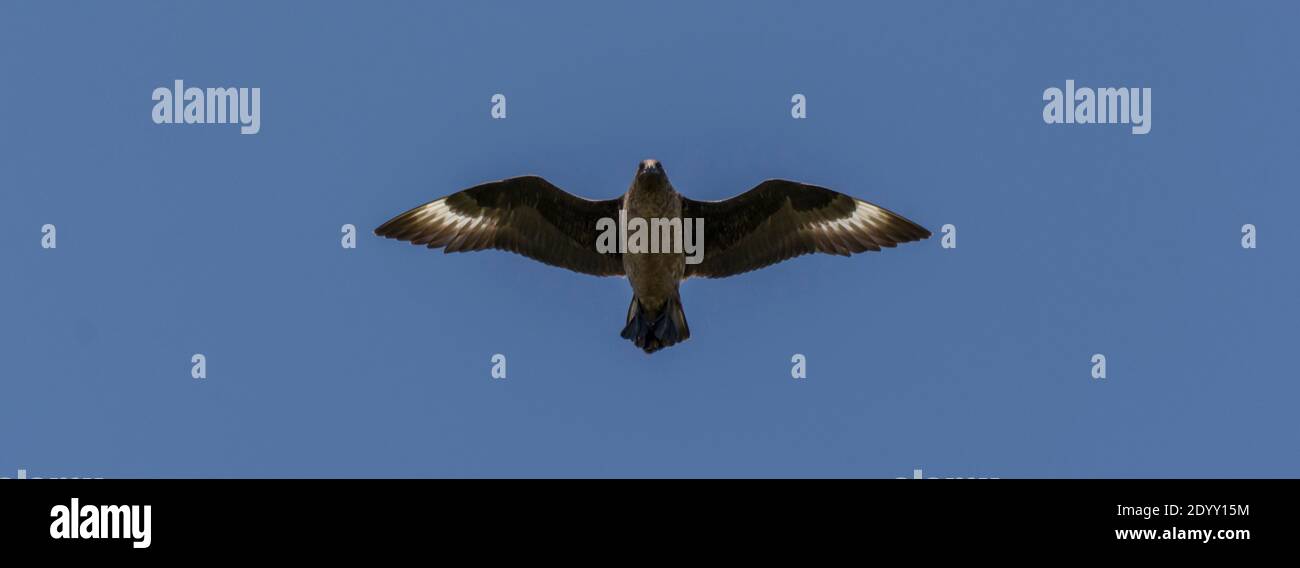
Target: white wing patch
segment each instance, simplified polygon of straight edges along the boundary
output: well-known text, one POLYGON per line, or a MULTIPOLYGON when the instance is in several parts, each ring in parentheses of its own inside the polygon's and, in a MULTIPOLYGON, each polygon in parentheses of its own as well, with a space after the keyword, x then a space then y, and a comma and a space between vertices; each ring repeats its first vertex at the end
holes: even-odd
POLYGON ((481 229, 488 228, 488 225, 495 225, 494 220, 486 216, 473 216, 456 213, 447 206, 446 197, 429 203, 423 206, 415 218, 418 223, 428 226, 448 228, 452 235, 458 236, 470 232, 476 232, 481 229))
MULTIPOLYGON (((890 213, 876 206, 861 200, 854 199, 855 209, 851 215, 840 219, 815 222, 808 227, 812 230, 825 233, 840 235, 850 233, 877 235, 881 234, 892 218, 890 213)), ((895 246, 891 243, 879 243, 885 246, 895 246)))

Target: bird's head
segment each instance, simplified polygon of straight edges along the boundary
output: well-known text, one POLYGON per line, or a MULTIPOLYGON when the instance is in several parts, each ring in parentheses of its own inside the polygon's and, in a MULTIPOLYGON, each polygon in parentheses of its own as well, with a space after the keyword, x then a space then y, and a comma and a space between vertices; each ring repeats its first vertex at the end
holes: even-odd
POLYGON ((652 159, 647 159, 640 162, 637 173, 637 177, 650 176, 667 176, 662 166, 659 161, 652 159))
POLYGON ((666 173, 659 161, 652 159, 646 159, 639 164, 636 176, 637 183, 644 186, 658 186, 667 181, 666 173))

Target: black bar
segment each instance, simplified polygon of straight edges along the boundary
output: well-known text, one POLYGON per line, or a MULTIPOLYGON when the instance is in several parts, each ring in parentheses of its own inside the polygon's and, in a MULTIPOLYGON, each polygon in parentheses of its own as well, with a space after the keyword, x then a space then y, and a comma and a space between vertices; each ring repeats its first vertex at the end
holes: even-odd
POLYGON ((375 549, 425 551, 432 545, 449 549, 532 545, 561 551, 595 541, 642 546, 718 545, 742 537, 746 547, 863 546, 895 550, 973 545, 1000 546, 1044 545, 1184 552, 1273 548, 1290 543, 1295 533, 1296 481, 1290 480, 907 480, 315 480, 11 480, 0 484, 0 499, 5 503, 0 528, 9 549, 31 549, 42 552, 115 551, 136 554, 222 550, 366 551, 375 549), (149 505, 149 547, 134 548, 134 538, 52 538, 51 530, 61 507, 70 507, 75 497, 78 505, 149 505), (1156 540, 1119 540, 1116 530, 1155 530, 1156 540), (1213 530, 1210 542, 1170 531, 1213 530))

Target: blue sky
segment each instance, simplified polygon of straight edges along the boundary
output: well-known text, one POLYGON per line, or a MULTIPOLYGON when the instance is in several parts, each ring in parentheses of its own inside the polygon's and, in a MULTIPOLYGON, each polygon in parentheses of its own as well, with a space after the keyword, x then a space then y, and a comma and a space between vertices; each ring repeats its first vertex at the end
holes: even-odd
POLYGON ((500 3, 76 3, 7 3, 0 10, 0 262, 0 476, 194 477, 725 476, 893 477, 910 475, 1020 477, 1293 477, 1300 475, 1295 378, 1297 129, 1295 3, 1121 2, 661 3, 643 5, 500 3), (818 183, 895 210, 935 231, 949 222, 958 228, 958 248, 944 251, 937 239, 851 258, 806 257, 731 279, 685 282, 681 291, 693 339, 649 357, 618 336, 631 292, 625 280, 581 276, 501 252, 447 255, 371 236, 368 231, 397 212, 479 182, 532 172, 587 198, 609 198, 624 191, 641 158, 661 159, 678 190, 697 199, 728 198, 771 176, 818 183), (242 136, 234 125, 154 125, 150 93, 178 78, 199 87, 259 87, 262 131, 242 136), (1047 125, 1041 93, 1069 79, 1089 87, 1151 87, 1153 130, 1133 136, 1126 125, 1047 125), (355 251, 338 246, 344 222, 363 230, 355 251), (488 377, 494 352, 508 357, 508 379, 488 377), (508 119, 490 119, 492 94, 507 95, 508 119), (189 377, 193 353, 207 355, 208 379, 189 377), (808 357, 808 379, 789 377, 794 352, 808 357), (808 118, 790 118, 793 93, 807 95, 808 118), (1091 379, 1092 354, 1107 355, 1107 379, 1091 379), (58 227, 58 249, 39 247, 45 223, 58 227), (1258 227, 1258 249, 1239 246, 1245 223, 1258 227))

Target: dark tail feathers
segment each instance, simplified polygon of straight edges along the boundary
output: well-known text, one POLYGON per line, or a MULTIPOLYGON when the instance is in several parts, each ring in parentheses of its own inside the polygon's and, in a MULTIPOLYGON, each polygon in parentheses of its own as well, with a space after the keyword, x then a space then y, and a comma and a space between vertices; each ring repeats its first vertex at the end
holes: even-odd
POLYGON ((679 296, 675 295, 656 313, 651 313, 642 306, 638 298, 634 296, 629 307, 626 326, 621 333, 622 338, 628 339, 647 353, 652 353, 662 348, 674 345, 689 338, 690 333, 679 296))

